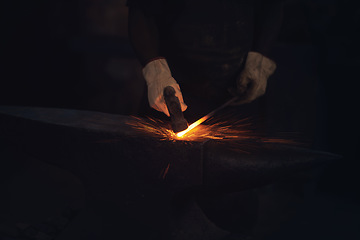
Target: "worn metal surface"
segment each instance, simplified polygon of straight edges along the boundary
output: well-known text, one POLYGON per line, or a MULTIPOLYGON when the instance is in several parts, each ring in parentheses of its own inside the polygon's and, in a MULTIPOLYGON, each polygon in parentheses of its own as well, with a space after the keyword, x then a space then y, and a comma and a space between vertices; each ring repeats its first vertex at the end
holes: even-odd
POLYGON ((157 179, 162 169, 170 163, 169 173, 167 179, 173 174, 178 177, 183 186, 187 182, 192 186, 202 184, 202 179, 206 180, 204 184, 217 186, 230 182, 240 182, 243 187, 253 181, 260 183, 283 174, 287 174, 317 165, 340 156, 330 153, 311 150, 286 144, 269 143, 247 140, 243 143, 237 142, 237 149, 230 145, 215 141, 207 141, 202 143, 178 141, 174 142, 160 140, 148 134, 140 132, 132 128, 128 123, 134 121, 132 117, 95 112, 60 109, 16 107, 0 107, 0 129, 2 139, 13 143, 32 155, 43 156, 50 156, 53 162, 80 171, 74 162, 83 161, 79 159, 88 159, 86 164, 90 164, 89 159, 101 158, 101 164, 115 160, 128 174, 130 169, 137 175, 134 179, 157 179), (60 158, 63 162, 55 160, 60 158), (191 176, 193 172, 195 176, 191 176))
POLYGON ((111 211, 125 213, 153 229, 161 229, 163 235, 157 239, 218 239, 226 233, 213 225, 191 201, 191 193, 203 190, 214 190, 237 191, 266 184, 280 177, 313 167, 339 157, 335 155, 282 144, 254 142, 251 148, 244 152, 241 146, 249 146, 249 141, 243 144, 239 143, 240 149, 214 141, 199 142, 169 141, 160 140, 133 129, 127 123, 135 120, 130 117, 94 112, 59 109, 16 107, 0 107, 0 139, 2 146, 24 152, 69 170, 76 174, 84 183, 88 190, 88 194, 94 202, 101 202, 112 207, 111 211))
MULTIPOLYGON (((179 178, 178 184, 183 186, 201 184, 201 170, 200 144, 190 144, 183 142, 168 142, 153 138, 132 128, 127 123, 135 120, 131 117, 94 112, 59 109, 8 107, 0 107, 0 130, 2 139, 25 152, 81 174, 85 168, 98 171, 101 164, 103 169, 109 166, 109 171, 118 171, 137 182, 142 178, 144 182, 157 181, 161 172, 170 163, 172 169, 186 170, 187 174, 176 174, 179 178)), ((172 182, 171 173, 166 179, 172 182)))
POLYGON ((275 143, 267 143, 256 141, 253 143, 246 141, 243 147, 238 143, 239 149, 230 149, 227 145, 210 142, 205 146, 204 153, 203 177, 204 185, 214 187, 244 189, 254 187, 268 183, 279 178, 293 174, 297 172, 321 165, 335 159, 339 159, 340 156, 330 153, 307 149, 294 145, 275 143), (241 151, 243 148, 246 152, 241 151))

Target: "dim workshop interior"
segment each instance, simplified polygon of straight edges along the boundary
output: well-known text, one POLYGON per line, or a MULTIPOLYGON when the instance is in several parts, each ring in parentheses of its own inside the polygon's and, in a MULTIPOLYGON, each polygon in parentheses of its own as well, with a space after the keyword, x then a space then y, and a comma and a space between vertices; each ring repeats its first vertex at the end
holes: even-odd
POLYGON ((279 240, 360 239, 360 206, 358 146, 358 90, 360 7, 355 1, 319 0, 95 0, 13 1, 2 1, 0 108, 0 240, 101 240, 105 239, 204 240, 279 240))

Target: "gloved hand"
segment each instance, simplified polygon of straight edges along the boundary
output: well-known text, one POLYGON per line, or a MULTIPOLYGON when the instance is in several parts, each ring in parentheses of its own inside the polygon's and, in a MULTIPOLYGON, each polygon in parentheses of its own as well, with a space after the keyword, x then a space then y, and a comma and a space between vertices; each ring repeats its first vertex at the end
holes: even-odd
POLYGON ((232 105, 238 105, 251 102, 265 93, 267 85, 267 80, 269 76, 273 74, 276 68, 275 62, 259 53, 255 52, 249 52, 246 61, 245 66, 243 70, 237 79, 236 83, 237 87, 236 94, 240 96, 239 100, 232 105))
POLYGON ((179 86, 175 80, 172 76, 168 65, 166 59, 162 58, 148 62, 143 69, 143 75, 146 81, 148 88, 148 99, 150 107, 154 108, 158 111, 162 112, 168 116, 170 116, 163 96, 163 92, 165 87, 170 86, 175 89, 175 96, 178 97, 179 101, 181 105, 181 110, 184 111, 187 109, 187 105, 184 103, 182 94, 179 86))

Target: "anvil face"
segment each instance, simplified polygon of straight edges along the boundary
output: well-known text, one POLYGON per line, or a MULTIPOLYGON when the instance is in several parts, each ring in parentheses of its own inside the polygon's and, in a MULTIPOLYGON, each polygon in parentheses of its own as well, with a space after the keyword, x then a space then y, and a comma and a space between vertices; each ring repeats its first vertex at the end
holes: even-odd
POLYGON ((325 152, 315 151, 290 145, 275 143, 254 142, 255 147, 253 151, 248 153, 241 152, 217 141, 209 141, 193 143, 178 141, 174 142, 157 139, 137 130, 132 128, 130 123, 136 119, 130 117, 96 112, 59 109, 20 107, 0 107, 0 129, 1 137, 5 142, 20 146, 28 153, 52 161, 56 164, 80 173, 89 168, 98 171, 108 165, 107 171, 113 171, 127 179, 138 183, 141 179, 145 182, 158 181, 161 174, 162 181, 178 187, 201 186, 201 185, 219 187, 236 184, 245 188, 255 185, 266 183, 281 176, 312 167, 330 160, 339 158, 339 156, 325 152))
MULTIPOLYGON (((132 128, 130 123, 136 119, 130 117, 95 112, 59 109, 16 107, 0 107, 0 144, 6 148, 14 149, 28 154, 72 172, 82 180, 87 190, 87 196, 95 202, 105 202, 105 211, 107 205, 116 206, 111 208, 116 216, 125 214, 133 217, 143 224, 162 231, 167 228, 168 234, 163 239, 200 239, 189 236, 201 236, 201 239, 219 239, 224 236, 224 232, 212 224, 195 204, 186 204, 191 207, 186 209, 184 204, 174 204, 174 200, 182 202, 192 193, 204 190, 217 191, 238 191, 267 184, 281 177, 328 162, 339 157, 333 154, 321 152, 284 144, 254 141, 252 151, 245 153, 218 141, 209 140, 202 142, 164 141, 132 128), (192 222, 192 227, 187 228, 184 222, 192 222)), ((247 139, 247 146, 251 140, 247 139)))

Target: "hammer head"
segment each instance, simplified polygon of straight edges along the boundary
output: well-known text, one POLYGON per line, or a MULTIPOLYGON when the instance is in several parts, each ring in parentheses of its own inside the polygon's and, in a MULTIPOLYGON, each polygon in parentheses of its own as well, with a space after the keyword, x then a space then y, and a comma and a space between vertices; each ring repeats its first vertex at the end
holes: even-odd
POLYGON ((167 86, 164 90, 164 98, 170 115, 172 128, 175 133, 180 132, 188 128, 188 123, 184 117, 179 100, 175 95, 175 93, 176 93, 174 88, 170 86, 167 86))

